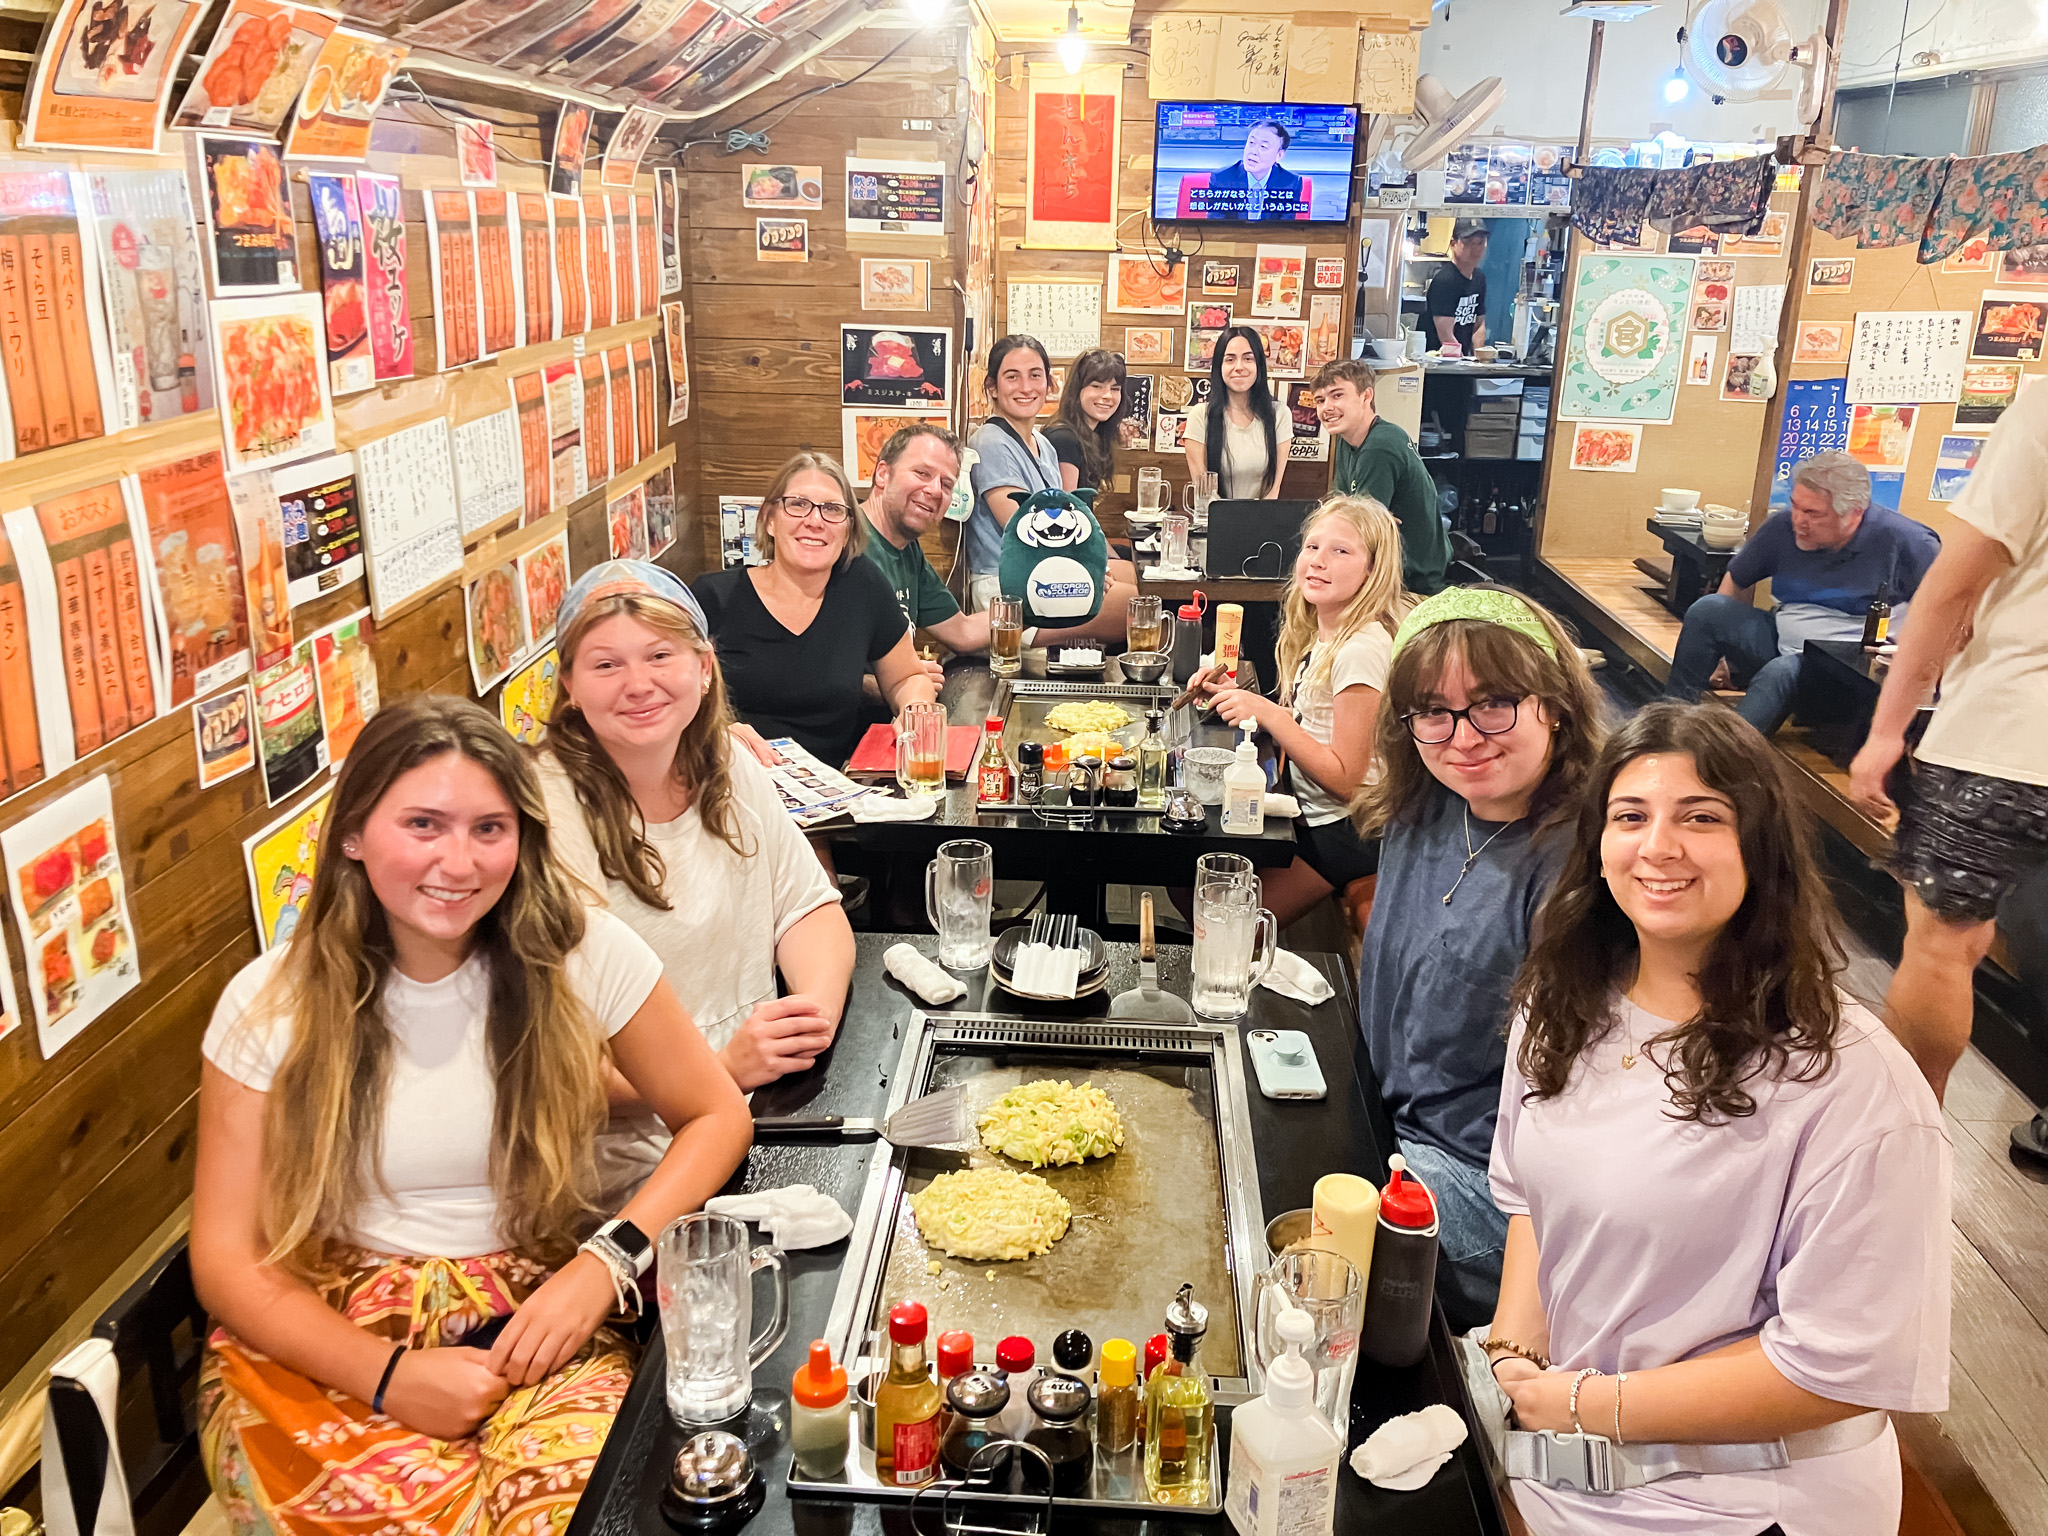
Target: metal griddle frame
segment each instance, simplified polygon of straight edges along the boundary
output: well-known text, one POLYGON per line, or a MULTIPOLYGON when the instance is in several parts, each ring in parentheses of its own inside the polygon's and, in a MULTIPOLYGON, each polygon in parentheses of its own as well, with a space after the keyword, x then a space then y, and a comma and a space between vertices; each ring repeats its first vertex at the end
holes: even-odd
MULTIPOLYGON (((886 1115, 923 1092, 941 1047, 995 1046, 1011 1054, 1095 1052, 1105 1057, 1191 1058, 1208 1066, 1215 1096, 1219 1160, 1242 1375, 1210 1378, 1216 1401, 1223 1406, 1244 1402, 1263 1389, 1256 1351, 1255 1283, 1264 1262, 1265 1226, 1238 1031, 1234 1024, 1199 1021, 1181 1026, 1105 1020, 1022 1020, 978 1013, 932 1013, 920 1008, 912 1013, 894 1072, 886 1115)), ((894 1216, 904 1195, 909 1151, 880 1144, 872 1161, 825 1333, 836 1358, 852 1363, 864 1350, 866 1326, 885 1280, 894 1216)), ((887 1488, 868 1478, 805 1479, 791 1467, 788 1486, 795 1492, 910 1504, 916 1490, 887 1488)), ((1141 1483, 1130 1498, 1057 1497, 1055 1506, 1114 1510, 1159 1509, 1145 1500, 1141 1483)), ((1047 1495, 1001 1493, 966 1487, 953 1496, 1046 1508, 1047 1495)), ((1212 1481, 1212 1502, 1188 1513, 1219 1512, 1223 1471, 1218 1465, 1212 1481)), ((856 1435, 850 1466, 863 1454, 856 1435)))

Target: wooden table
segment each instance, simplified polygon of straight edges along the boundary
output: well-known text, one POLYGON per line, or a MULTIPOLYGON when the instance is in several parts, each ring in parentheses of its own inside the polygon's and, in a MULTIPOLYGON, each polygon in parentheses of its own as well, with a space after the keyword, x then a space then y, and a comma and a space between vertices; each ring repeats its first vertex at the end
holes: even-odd
MULTIPOLYGON (((1305 956, 1336 988, 1334 999, 1312 1008, 1257 987, 1238 1029, 1297 1029, 1309 1036, 1330 1090, 1323 1101, 1277 1101, 1258 1094, 1248 1056, 1243 1062, 1262 1204, 1268 1217, 1310 1205, 1315 1179, 1330 1171, 1351 1171, 1384 1183, 1386 1155, 1395 1145, 1356 1025, 1356 993, 1351 968, 1340 956, 1305 956)), ((906 1536, 912 1529, 902 1510, 862 1502, 790 1498, 787 1488, 789 1381, 827 1322, 850 1239, 829 1247, 788 1254, 790 1321, 785 1341, 754 1374, 754 1397, 746 1418, 731 1426, 747 1440, 767 1485, 766 1506, 746 1528, 750 1536, 906 1536)), ((933 936, 863 933, 844 1022, 833 1047, 812 1069, 756 1091, 755 1113, 877 1116, 887 1105, 888 1088, 877 1062, 894 1062, 915 1000, 881 969, 881 952, 905 936, 928 956, 937 953, 933 936)), ((665 1412, 665 1355, 656 1331, 577 1508, 566 1536, 675 1536, 657 1508, 669 1468, 686 1435, 665 1412)), ((1347 1469, 1340 1470, 1335 1529, 1364 1536, 1504 1536, 1502 1513, 1475 1446, 1469 1438, 1423 1489, 1405 1494, 1376 1490, 1347 1469)), ((1440 1310, 1422 1363, 1401 1371, 1361 1362, 1353 1392, 1349 1442, 1355 1445, 1387 1418, 1441 1401, 1464 1413, 1464 1394, 1440 1310)), ((815 1142, 754 1147, 728 1193, 808 1183, 856 1211, 877 1143, 815 1142)), ((964 973, 968 994, 956 1008, 1031 1018, 1101 1016, 1107 997, 1136 984, 1135 946, 1110 945, 1111 978, 1106 994, 1069 1004, 1027 1004, 989 985, 985 972, 964 973)), ((1227 1522, 1161 1510, 1121 1517, 1062 1511, 1057 1536, 1230 1536, 1227 1522)), ((1162 986, 1185 998, 1189 990, 1189 949, 1161 946, 1162 986)), ((1229 1408, 1218 1409, 1218 1466, 1227 1464, 1229 1408)), ((1016 1527, 1016 1512, 981 1507, 984 1523, 1016 1527)), ((936 1515, 924 1514, 922 1532, 938 1536, 936 1515)))
POLYGON ((1707 544, 1697 529, 1669 526, 1651 518, 1646 521, 1647 529, 1661 541, 1671 556, 1671 573, 1662 592, 1657 594, 1661 602, 1682 619, 1686 611, 1697 598, 1717 589, 1735 550, 1716 548, 1707 544))

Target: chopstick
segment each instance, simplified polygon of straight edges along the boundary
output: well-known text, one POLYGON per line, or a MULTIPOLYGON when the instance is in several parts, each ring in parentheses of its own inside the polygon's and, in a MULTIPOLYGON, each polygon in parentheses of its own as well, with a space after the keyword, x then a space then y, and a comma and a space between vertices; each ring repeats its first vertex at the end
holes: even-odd
POLYGON ((1188 689, 1176 697, 1168 707, 1168 714, 1195 700, 1200 692, 1203 684, 1225 669, 1220 663, 1196 674, 1190 681, 1188 689))

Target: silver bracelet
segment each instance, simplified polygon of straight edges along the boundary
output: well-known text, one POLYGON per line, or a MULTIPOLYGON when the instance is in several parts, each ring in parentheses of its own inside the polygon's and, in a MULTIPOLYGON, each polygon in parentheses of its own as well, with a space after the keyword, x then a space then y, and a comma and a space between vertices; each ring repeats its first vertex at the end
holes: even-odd
POLYGON ((628 1288, 632 1287, 637 1298, 637 1275, 633 1263, 617 1245, 605 1238, 593 1237, 580 1244, 578 1251, 592 1254, 604 1265, 613 1283, 618 1315, 625 1316, 635 1315, 637 1309, 628 1302, 628 1288))
POLYGON ((1575 1432, 1583 1435, 1585 1431, 1579 1417, 1579 1399, 1582 1386, 1587 1379, 1605 1374, 1596 1368, 1587 1367, 1581 1370, 1574 1376, 1569 1397, 1569 1411, 1575 1432))
POLYGON ((1614 1439, 1617 1447, 1625 1445, 1621 1429, 1621 1391, 1627 1377, 1626 1372, 1615 1375, 1616 1384, 1614 1408, 1614 1439))

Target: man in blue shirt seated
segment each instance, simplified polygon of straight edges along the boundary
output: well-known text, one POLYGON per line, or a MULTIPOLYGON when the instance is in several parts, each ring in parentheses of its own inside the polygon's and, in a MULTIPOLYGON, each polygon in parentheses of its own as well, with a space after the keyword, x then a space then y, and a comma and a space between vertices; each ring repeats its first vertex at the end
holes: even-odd
POLYGON ((1892 604, 1894 631, 1904 621, 1906 605, 1939 551, 1939 538, 1923 524, 1872 503, 1866 467, 1845 452, 1827 452, 1802 461, 1792 473, 1791 510, 1772 514, 1734 555, 1717 592, 1697 599, 1685 616, 1665 692, 1693 701, 1724 662, 1733 677, 1748 680, 1738 711, 1765 735, 1775 733, 1791 713, 1806 640, 1859 640, 1870 603, 1881 591, 1892 604), (1769 577, 1776 608, 1766 612, 1752 605, 1756 583, 1769 577))

